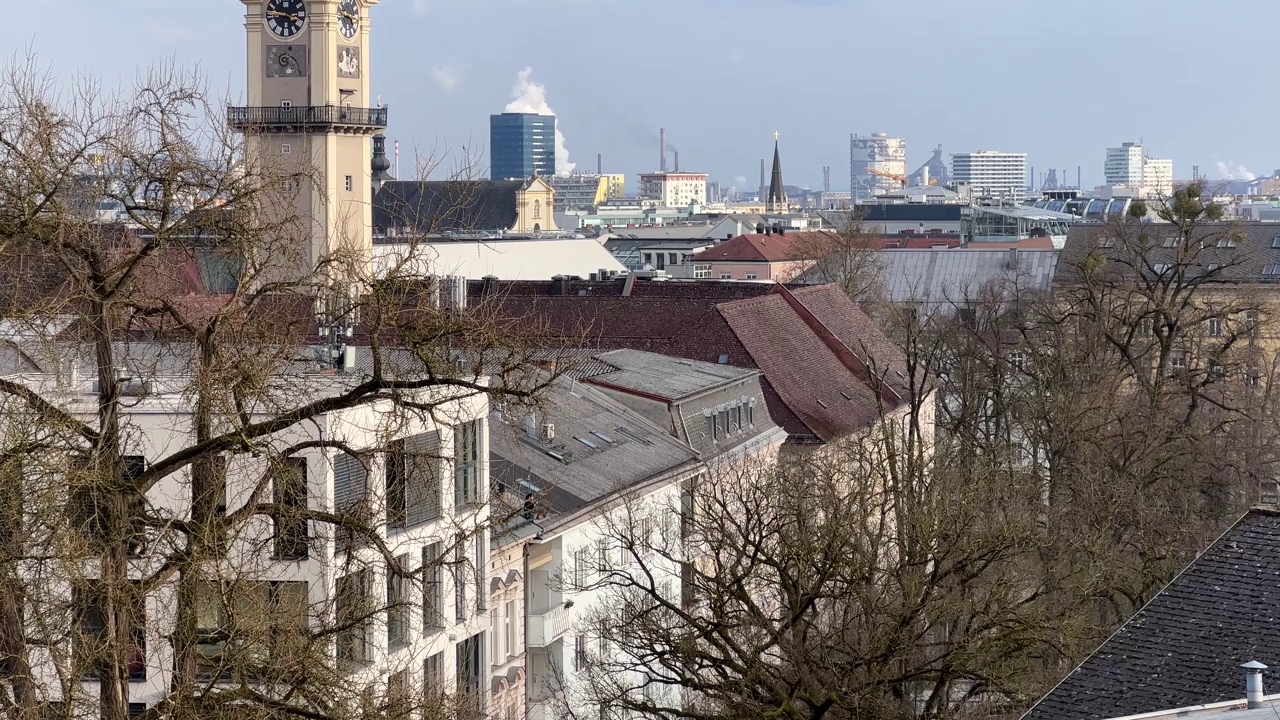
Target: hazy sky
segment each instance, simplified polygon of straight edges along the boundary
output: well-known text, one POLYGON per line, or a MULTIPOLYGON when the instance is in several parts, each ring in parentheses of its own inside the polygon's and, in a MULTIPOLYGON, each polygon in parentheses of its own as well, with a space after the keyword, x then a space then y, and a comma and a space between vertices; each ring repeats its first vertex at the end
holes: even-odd
MULTIPOLYGON (((684 169, 705 171, 728 186, 737 178, 753 188, 775 130, 781 132, 787 183, 820 187, 822 166, 831 165, 833 190, 848 190, 849 133, 885 132, 906 138, 912 171, 941 143, 947 153, 983 149, 1027 152, 1036 169, 1084 167, 1086 186, 1101 181, 1104 147, 1142 138, 1153 156, 1174 158, 1177 177, 1190 177, 1192 164, 1213 178, 1247 169, 1261 175, 1280 167, 1273 51, 1280 6, 1275 0, 1075 0, 1067 4, 1017 0, 384 0, 373 12, 372 85, 391 108, 390 138, 400 140, 406 164, 414 146, 485 149, 489 116, 509 104, 519 71, 528 66, 558 116, 568 150, 580 169, 594 171, 597 152, 604 153, 606 171, 635 173, 657 169, 657 128, 666 127, 684 169)), ((0 47, 20 51, 24 41, 64 76, 93 71, 111 84, 132 80, 138 68, 168 58, 203 69, 214 91, 242 99, 244 83, 243 5, 237 0, 1 0, 8 31, 0 47)))

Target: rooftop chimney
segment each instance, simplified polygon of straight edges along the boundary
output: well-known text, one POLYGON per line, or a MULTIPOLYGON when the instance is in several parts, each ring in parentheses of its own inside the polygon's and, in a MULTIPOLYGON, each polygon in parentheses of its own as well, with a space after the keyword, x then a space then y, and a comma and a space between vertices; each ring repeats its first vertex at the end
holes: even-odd
POLYGON ((674 152, 674 171, 679 174, 680 171, 680 159, 679 152, 678 150, 674 152))
POLYGON ((659 171, 665 173, 667 170, 667 152, 666 131, 663 127, 660 131, 660 164, 659 171))
POLYGON ((1268 666, 1257 661, 1250 661, 1239 666, 1246 670, 1246 693, 1248 709, 1258 709, 1263 707, 1263 699, 1264 695, 1262 679, 1262 673, 1268 666))

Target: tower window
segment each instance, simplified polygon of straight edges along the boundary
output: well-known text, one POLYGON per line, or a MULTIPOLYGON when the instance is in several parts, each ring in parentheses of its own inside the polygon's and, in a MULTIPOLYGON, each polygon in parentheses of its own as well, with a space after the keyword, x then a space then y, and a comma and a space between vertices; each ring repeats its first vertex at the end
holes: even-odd
POLYGON ((292 151, 292 147, 290 143, 285 143, 281 145, 281 149, 282 155, 290 155, 292 151))
POLYGON ((285 180, 283 186, 283 191, 287 193, 291 193, 295 191, 296 186, 294 180, 285 180))
POLYGON ((292 100, 281 100, 280 107, 284 109, 290 109, 292 106, 292 100))
POLYGON ((353 191, 353 176, 349 175, 345 175, 345 187, 346 191, 353 191))

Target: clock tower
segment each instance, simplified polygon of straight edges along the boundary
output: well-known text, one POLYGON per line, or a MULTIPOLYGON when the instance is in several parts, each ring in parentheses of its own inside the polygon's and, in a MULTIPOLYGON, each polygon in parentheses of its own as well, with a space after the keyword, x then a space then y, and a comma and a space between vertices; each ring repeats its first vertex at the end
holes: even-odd
POLYGON ((229 127, 246 135, 245 152, 249 166, 259 168, 267 178, 279 177, 281 203, 301 220, 302 229, 284 243, 291 247, 272 249, 273 261, 289 279, 308 278, 325 258, 351 258, 362 267, 348 267, 357 277, 347 279, 356 281, 367 271, 372 252, 370 155, 372 136, 387 128, 388 111, 370 98, 369 59, 369 10, 381 0, 241 0, 246 7, 248 106, 228 108, 229 127))

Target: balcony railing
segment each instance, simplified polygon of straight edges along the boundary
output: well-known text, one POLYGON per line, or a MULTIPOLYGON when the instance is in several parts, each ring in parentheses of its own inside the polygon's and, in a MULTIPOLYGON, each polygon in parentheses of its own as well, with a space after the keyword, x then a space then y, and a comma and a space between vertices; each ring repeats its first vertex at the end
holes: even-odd
POLYGON ((558 603, 555 607, 542 614, 531 615, 528 620, 527 634, 529 647, 540 648, 546 647, 565 635, 568 631, 572 622, 571 610, 562 603, 558 603))
POLYGON ((257 129, 292 128, 320 128, 342 126, 382 129, 388 126, 388 107, 356 108, 341 106, 293 106, 289 107, 227 107, 227 120, 230 128, 241 131, 257 129))

